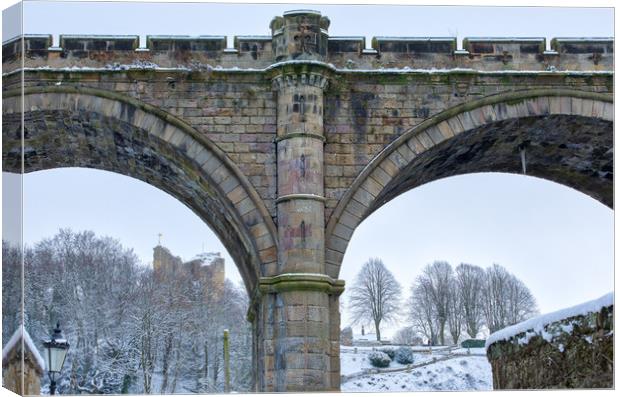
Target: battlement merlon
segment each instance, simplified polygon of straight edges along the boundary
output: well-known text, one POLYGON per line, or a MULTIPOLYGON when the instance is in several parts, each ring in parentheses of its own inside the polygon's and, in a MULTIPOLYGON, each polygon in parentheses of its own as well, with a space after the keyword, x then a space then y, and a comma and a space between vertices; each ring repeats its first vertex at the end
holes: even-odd
POLYGON ((260 70, 282 61, 317 61, 332 65, 336 68, 358 70, 405 69, 469 69, 483 71, 515 70, 520 71, 613 71, 613 38, 553 38, 550 43, 551 52, 546 50, 546 39, 541 37, 481 38, 463 38, 461 50, 457 46, 457 39, 453 37, 372 37, 371 49, 367 49, 365 36, 329 37, 330 20, 317 11, 307 10, 293 10, 275 18, 270 22, 271 36, 233 36, 234 48, 227 48, 227 36, 146 36, 146 47, 140 48, 138 35, 60 35, 58 47, 52 47, 52 35, 27 35, 11 39, 3 43, 3 74, 21 68, 22 44, 25 68, 102 68, 118 65, 147 64, 151 67, 170 68, 193 68, 210 66, 214 68, 260 70))

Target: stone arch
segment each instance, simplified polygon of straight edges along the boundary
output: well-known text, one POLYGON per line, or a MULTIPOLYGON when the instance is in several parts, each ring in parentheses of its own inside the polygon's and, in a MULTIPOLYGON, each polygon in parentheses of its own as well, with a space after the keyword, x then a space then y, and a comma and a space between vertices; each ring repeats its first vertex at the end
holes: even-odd
POLYGON ((554 181, 574 188, 613 208, 613 104, 611 95, 563 89, 533 89, 499 94, 462 104, 442 112, 426 120, 402 135, 383 150, 364 168, 340 200, 328 222, 326 232, 326 267, 328 275, 337 279, 346 248, 356 227, 374 211, 393 198, 419 185, 445 177, 474 172, 497 172, 522 173, 521 151, 525 155, 526 174, 554 181))
MULTIPOLYGON (((26 87, 23 98, 24 124, 23 172, 62 167, 78 167, 95 168, 119 173, 139 179, 167 192, 186 205, 208 224, 220 239, 235 261, 249 293, 255 289, 263 268, 276 260, 277 242, 275 225, 259 195, 234 163, 212 142, 182 120, 151 105, 121 94, 93 88, 69 86, 26 87)), ((21 146, 21 89, 3 93, 3 170, 10 172, 22 171, 21 146)))

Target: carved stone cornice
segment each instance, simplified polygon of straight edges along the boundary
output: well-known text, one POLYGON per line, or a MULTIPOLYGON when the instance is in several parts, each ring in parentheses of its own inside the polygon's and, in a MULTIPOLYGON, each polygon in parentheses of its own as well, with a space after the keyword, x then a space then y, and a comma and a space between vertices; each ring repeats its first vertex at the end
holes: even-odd
POLYGON ((327 275, 318 273, 286 273, 270 277, 260 277, 257 288, 253 292, 247 315, 248 321, 253 321, 256 315, 256 310, 261 297, 270 293, 278 293, 290 291, 316 291, 338 296, 344 291, 346 281, 338 279, 334 279, 327 275))
POLYGON ((294 73, 278 74, 272 78, 273 90, 281 90, 288 87, 309 86, 314 86, 323 90, 328 86, 328 77, 321 73, 308 72, 306 73, 292 74, 294 73))

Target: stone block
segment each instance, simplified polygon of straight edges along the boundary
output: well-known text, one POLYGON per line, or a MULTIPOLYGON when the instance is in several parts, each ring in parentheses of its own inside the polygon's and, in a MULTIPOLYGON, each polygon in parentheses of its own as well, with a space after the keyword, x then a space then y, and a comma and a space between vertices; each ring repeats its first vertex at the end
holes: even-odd
POLYGON ((356 191, 354 195, 353 196, 354 199, 364 206, 368 208, 374 201, 375 197, 361 186, 356 190, 356 191))
POLYGON ((308 321, 321 322, 327 323, 329 321, 328 316, 328 312, 327 308, 320 306, 308 305, 307 310, 308 318, 307 316, 308 321))
MULTIPOLYGON (((259 251, 259 256, 263 264, 268 264, 276 261, 277 259, 277 251, 275 246, 272 245, 268 248, 266 248, 259 251)), ((274 274, 271 272, 269 272, 269 274, 274 274)))
POLYGON ((346 207, 346 211, 350 213, 352 215, 359 219, 363 219, 365 215, 368 208, 368 207, 357 200, 353 196, 349 201, 346 207))
POLYGON ((294 306, 287 306, 286 308, 287 316, 287 320, 290 321, 302 321, 306 320, 306 306, 301 305, 298 305, 294 306))
POLYGON ((416 153, 405 143, 401 143, 397 149, 398 152, 405 161, 407 165, 416 157, 416 153))
POLYGON ((571 114, 579 116, 581 113, 583 104, 581 98, 571 98, 571 114))
POLYGON ((298 322, 291 322, 287 323, 286 328, 286 337, 311 336, 327 339, 328 333, 326 325, 322 323, 318 322, 309 322, 302 321, 298 322))
POLYGON ((361 218, 351 213, 350 213, 347 208, 342 214, 340 218, 338 223, 342 224, 352 230, 354 230, 361 221, 361 218))
POLYGON ((594 101, 589 99, 583 99, 582 102, 582 108, 580 114, 585 117, 592 117, 593 107, 594 101))
POLYGON ((606 120, 613 121, 614 119, 614 104, 612 103, 606 102, 603 109, 602 118, 606 120))
POLYGON ((605 105, 603 102, 599 101, 594 101, 593 106, 592 112, 592 116, 598 118, 602 118, 604 117, 605 109, 605 105))
POLYGON ((248 196, 244 188, 240 185, 239 185, 227 194, 227 196, 231 201, 233 204, 237 204, 244 199, 249 197, 248 196))
POLYGON ((438 144, 445 140, 446 138, 442 133, 437 126, 432 126, 425 130, 425 133, 428 134, 434 145, 438 144))
POLYGON ((370 178, 366 178, 364 182, 362 183, 361 187, 368 192, 374 197, 376 197, 380 194, 384 187, 372 178, 368 177, 370 178))
POLYGON ((345 253, 343 252, 345 252, 348 245, 348 240, 346 240, 337 236, 333 235, 332 235, 329 240, 328 246, 332 249, 338 251, 345 253))
POLYGON ((456 134, 451 125, 448 121, 442 121, 436 125, 444 139, 448 139, 452 137, 456 134))
POLYGON ((347 240, 351 240, 350 239, 354 231, 354 229, 348 227, 341 223, 339 223, 335 226, 334 231, 335 235, 347 240))
POLYGON ((426 131, 420 131, 416 136, 417 139, 425 149, 429 149, 435 145, 429 135, 426 131))

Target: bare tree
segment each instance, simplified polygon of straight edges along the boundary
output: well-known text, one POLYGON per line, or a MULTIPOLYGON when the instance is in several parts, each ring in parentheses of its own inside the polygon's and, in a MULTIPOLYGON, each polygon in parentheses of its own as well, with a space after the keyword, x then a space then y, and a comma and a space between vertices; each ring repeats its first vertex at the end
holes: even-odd
POLYGON ((463 319, 468 335, 472 338, 476 338, 483 319, 483 303, 482 298, 485 276, 484 270, 477 266, 463 263, 456 267, 456 288, 460 297, 463 319))
POLYGON ((427 338, 430 345, 436 345, 438 332, 437 318, 432 300, 429 280, 422 276, 418 276, 414 284, 411 289, 412 293, 408 304, 409 310, 409 318, 415 328, 427 338))
POLYGON ((463 314, 461 298, 458 288, 458 284, 456 278, 452 277, 450 279, 450 285, 448 303, 448 327, 453 343, 454 344, 458 344, 462 328, 463 320, 463 314))
POLYGON ((383 321, 390 321, 395 319, 398 315, 401 292, 401 287, 393 275, 385 266, 381 260, 377 258, 372 258, 366 262, 361 270, 357 275, 355 283, 350 291, 349 305, 353 318, 353 323, 358 323, 364 321, 372 321, 375 326, 377 340, 380 341, 380 323, 383 321))
POLYGON ((511 274, 500 265, 495 264, 486 270, 483 299, 484 303, 484 314, 487 325, 491 333, 525 320, 533 316, 538 312, 535 300, 531 293, 524 283, 511 274))
POLYGON ((537 304, 535 299, 524 283, 515 276, 511 275, 506 293, 507 297, 507 303, 508 325, 519 323, 538 314, 537 304))
POLYGON ((444 337, 445 326, 448 319, 450 298, 451 280, 453 276, 453 270, 449 263, 444 261, 435 261, 434 263, 425 267, 422 275, 423 283, 429 295, 439 327, 438 333, 440 344, 445 345, 445 335, 444 337))

